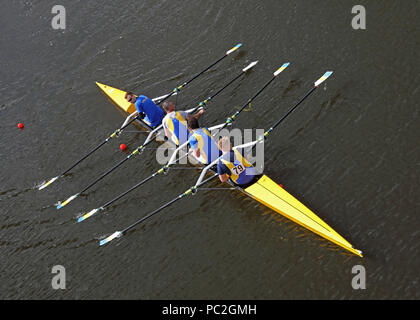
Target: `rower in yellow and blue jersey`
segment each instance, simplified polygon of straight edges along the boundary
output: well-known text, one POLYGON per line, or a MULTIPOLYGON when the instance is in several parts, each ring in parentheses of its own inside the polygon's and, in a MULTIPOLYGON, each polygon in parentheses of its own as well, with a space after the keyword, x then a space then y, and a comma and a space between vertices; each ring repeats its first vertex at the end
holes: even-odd
MULTIPOLYGON (((162 123, 165 133, 166 137, 171 140, 178 146, 183 144, 188 141, 189 136, 191 132, 190 131, 187 124, 187 117, 191 116, 187 112, 183 111, 178 111, 176 110, 174 102, 170 101, 165 101, 162 106, 166 113, 165 117, 163 118, 162 123)), ((192 116, 197 119, 204 113, 204 108, 192 116)))
POLYGON ((201 128, 198 121, 195 117, 188 117, 187 121, 188 127, 192 132, 188 140, 190 147, 193 151, 194 156, 203 164, 207 165, 216 160, 222 154, 211 134, 208 129, 209 128, 203 127, 201 128))
POLYGON ((229 179, 234 184, 242 187, 246 187, 252 184, 257 181, 260 175, 256 175, 256 171, 253 165, 246 160, 244 156, 237 150, 232 150, 232 145, 229 138, 225 136, 220 138, 218 144, 219 149, 221 150, 223 154, 220 158, 217 167, 217 171, 221 182, 225 182, 229 179))

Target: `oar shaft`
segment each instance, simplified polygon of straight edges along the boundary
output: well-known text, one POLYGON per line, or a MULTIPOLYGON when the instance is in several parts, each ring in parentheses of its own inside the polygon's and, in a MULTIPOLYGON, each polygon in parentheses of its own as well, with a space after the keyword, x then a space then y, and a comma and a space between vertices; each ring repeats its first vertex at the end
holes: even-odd
POLYGON ((63 172, 60 176, 64 175, 65 174, 75 167, 84 160, 101 147, 106 143, 107 143, 107 140, 104 140, 102 143, 97 146, 91 151, 82 158, 79 160, 69 168, 63 172))
POLYGON ((245 72, 241 72, 241 73, 237 75, 237 76, 232 79, 221 88, 209 97, 209 99, 212 99, 222 92, 222 91, 228 87, 239 78, 245 74, 245 72))
POLYGON ((264 136, 267 137, 283 120, 299 106, 302 102, 318 88, 318 86, 328 79, 333 73, 333 71, 327 71, 325 74, 314 83, 314 87, 305 94, 291 109, 268 130, 265 132, 264 136))
MULTIPOLYGON (((131 225, 122 230, 121 233, 124 233, 133 228, 144 221, 176 202, 186 196, 192 193, 192 188, 190 188, 185 192, 181 194, 177 197, 153 211, 151 213, 137 221, 131 225)), ((193 187, 195 190, 212 180, 217 177, 217 174, 216 174, 212 176, 203 181, 198 185, 194 187, 193 187)))
POLYGON ((184 86, 195 80, 198 77, 207 71, 214 66, 227 57, 227 55, 224 55, 224 56, 220 58, 216 61, 214 62, 202 71, 193 77, 189 80, 184 83, 183 86, 184 86))
POLYGON ((81 191, 78 193, 80 194, 86 191, 92 187, 95 184, 101 180, 112 172, 117 168, 120 166, 130 158, 130 156, 129 156, 125 158, 109 170, 99 177, 94 181, 91 183, 81 191))
POLYGON ((126 195, 140 186, 145 183, 149 180, 153 178, 155 174, 153 174, 144 179, 137 184, 132 187, 126 191, 115 198, 111 200, 101 207, 101 208, 105 208, 107 207, 118 200, 126 195))
POLYGON ((177 87, 167 96, 158 102, 161 103, 166 100, 171 96, 182 89, 184 87, 206 72, 207 71, 214 66, 224 59, 232 52, 239 48, 242 44, 238 44, 230 50, 226 52, 227 53, 216 61, 211 64, 203 70, 194 76, 190 79, 186 81, 181 85, 177 87))
POLYGON ((181 199, 184 196, 178 196, 178 197, 173 199, 169 202, 155 210, 146 216, 127 227, 125 229, 120 232, 123 233, 124 233, 133 228, 144 221, 151 217, 157 213, 181 199))
POLYGON ((290 109, 285 115, 274 124, 271 128, 274 129, 291 113, 303 102, 306 98, 316 90, 316 87, 313 87, 305 96, 290 109))
MULTIPOLYGON (((252 101, 262 93, 262 91, 264 91, 266 87, 267 87, 277 78, 275 77, 274 77, 270 79, 262 88, 249 99, 249 101, 252 101)), ((248 104, 247 102, 243 107, 247 106, 248 104)))

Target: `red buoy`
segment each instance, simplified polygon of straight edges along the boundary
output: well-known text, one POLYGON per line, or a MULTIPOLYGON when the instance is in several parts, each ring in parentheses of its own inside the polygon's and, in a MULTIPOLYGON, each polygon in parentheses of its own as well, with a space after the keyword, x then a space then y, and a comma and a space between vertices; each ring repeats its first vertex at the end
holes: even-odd
POLYGON ((17 125, 20 130, 21 128, 21 131, 24 127, 25 126, 21 123, 17 123, 19 124, 17 125))
POLYGON ((280 187, 284 189, 284 186, 282 184, 278 184, 280 187))
POLYGON ((126 146, 125 144, 121 144, 120 147, 121 151, 125 151, 127 147, 126 146))

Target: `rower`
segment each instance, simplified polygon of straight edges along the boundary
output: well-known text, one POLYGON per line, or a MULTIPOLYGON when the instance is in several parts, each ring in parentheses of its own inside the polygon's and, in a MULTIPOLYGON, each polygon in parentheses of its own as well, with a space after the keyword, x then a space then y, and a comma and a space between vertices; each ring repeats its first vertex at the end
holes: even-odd
POLYGON ((188 128, 192 131, 188 140, 190 146, 193 151, 193 155, 203 164, 209 164, 214 161, 220 156, 221 156, 221 152, 211 134, 208 129, 209 128, 203 127, 201 128, 198 121, 195 117, 191 116, 187 119, 188 128))
POLYGON ((125 95, 125 99, 129 102, 135 104, 136 110, 140 116, 145 115, 144 120, 149 123, 152 128, 154 128, 159 125, 164 117, 164 113, 161 108, 154 103, 153 100, 143 95, 137 97, 131 92, 127 92, 125 95))
MULTIPOLYGON (((166 137, 171 138, 178 146, 183 144, 188 141, 189 134, 191 133, 188 127, 186 119, 190 116, 187 112, 183 111, 178 111, 176 110, 174 102, 170 101, 165 101, 162 106, 166 113, 165 117, 163 118, 162 123, 165 133, 166 137)), ((192 116, 197 119, 204 113, 204 108, 192 116)))
POLYGON ((229 179, 234 184, 242 187, 247 186, 253 183, 256 177, 255 170, 254 166, 246 160, 238 150, 232 150, 232 145, 230 141, 229 137, 225 136, 219 139, 218 144, 219 149, 221 150, 223 154, 220 158, 217 167, 217 171, 221 182, 225 182, 229 179))

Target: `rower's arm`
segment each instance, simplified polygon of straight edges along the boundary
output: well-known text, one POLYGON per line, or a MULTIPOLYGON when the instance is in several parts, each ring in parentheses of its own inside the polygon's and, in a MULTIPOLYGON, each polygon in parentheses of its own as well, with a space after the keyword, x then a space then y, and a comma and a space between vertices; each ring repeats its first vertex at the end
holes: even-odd
POLYGON ((190 136, 189 143, 190 147, 194 156, 198 158, 200 157, 200 150, 198 146, 198 142, 197 140, 193 135, 191 138, 190 136))
POLYGON ((220 181, 223 183, 227 181, 229 179, 228 168, 219 161, 217 167, 218 176, 220 181))
POLYGON ((198 120, 204 112, 204 109, 201 109, 201 110, 197 112, 194 116, 194 118, 196 118, 198 120))
POLYGON ((172 135, 171 131, 169 131, 166 127, 164 129, 166 137, 168 137, 168 140, 172 135))
POLYGON ((198 148, 194 149, 193 148, 193 153, 195 157, 199 158, 201 154, 200 151, 200 149, 198 148))
POLYGON ((221 174, 223 175, 219 175, 219 179, 222 183, 226 182, 229 178, 230 177, 226 174, 221 174))

